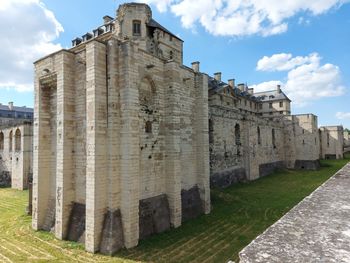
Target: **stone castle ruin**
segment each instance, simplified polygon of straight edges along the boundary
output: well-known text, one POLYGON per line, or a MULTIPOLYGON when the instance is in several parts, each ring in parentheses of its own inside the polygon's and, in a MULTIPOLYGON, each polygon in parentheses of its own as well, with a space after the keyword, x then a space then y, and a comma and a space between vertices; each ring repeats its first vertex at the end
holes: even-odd
POLYGON ((256 93, 243 84, 236 85, 234 80, 223 83, 220 72, 211 77, 200 71, 200 62, 194 62, 191 69, 183 65, 183 41, 154 20, 150 8, 144 4, 130 3, 119 6, 116 18, 105 16, 103 25, 79 38, 74 39, 72 48, 54 53, 35 62, 35 98, 33 179, 33 229, 53 231, 56 237, 84 243, 87 251, 111 254, 123 247, 131 248, 137 245, 139 240, 181 225, 184 221, 210 212, 210 186, 226 187, 236 182, 256 179, 266 175, 278 168, 318 169, 321 152, 328 156, 335 152, 335 158, 342 158, 342 146, 330 140, 327 145, 327 136, 338 136, 342 131, 318 130, 317 118, 314 114, 290 115, 290 101, 278 85, 275 91, 256 93), (328 147, 330 151, 322 151, 322 147, 328 147))

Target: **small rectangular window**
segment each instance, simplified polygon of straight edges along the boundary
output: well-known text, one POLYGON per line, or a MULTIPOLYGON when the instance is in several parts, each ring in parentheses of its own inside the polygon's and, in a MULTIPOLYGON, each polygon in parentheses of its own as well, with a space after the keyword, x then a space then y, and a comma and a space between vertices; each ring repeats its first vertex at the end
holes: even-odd
POLYGON ((273 107, 272 108, 272 103, 269 103, 269 108, 272 109, 273 107))
POLYGON ((140 36, 141 34, 141 21, 136 21, 138 20, 134 21, 133 22, 133 35, 136 36, 140 36))
POLYGON ((282 107, 283 107, 283 101, 281 101, 280 103, 279 101, 279 106, 282 107))

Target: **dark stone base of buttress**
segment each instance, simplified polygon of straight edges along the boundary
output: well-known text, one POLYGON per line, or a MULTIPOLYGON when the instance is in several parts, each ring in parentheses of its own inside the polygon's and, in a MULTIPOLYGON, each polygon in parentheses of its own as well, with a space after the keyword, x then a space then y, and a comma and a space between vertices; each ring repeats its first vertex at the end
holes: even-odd
POLYGON ((120 210, 110 211, 109 209, 105 215, 101 240, 100 249, 100 253, 108 255, 112 255, 122 248, 124 245, 123 231, 122 220, 120 210))
POLYGON ((68 229, 68 234, 67 239, 71 241, 79 242, 80 243, 84 243, 85 241, 85 224, 86 212, 86 208, 85 204, 74 203, 73 206, 70 217, 68 229))
POLYGON ((154 234, 160 233, 170 229, 170 211, 167 196, 165 194, 147 199, 140 200, 139 205, 139 239, 144 239, 154 234))
POLYGON ((197 186, 194 187, 188 190, 183 190, 181 191, 182 211, 182 222, 195 218, 204 213, 202 203, 200 196, 199 189, 197 186))

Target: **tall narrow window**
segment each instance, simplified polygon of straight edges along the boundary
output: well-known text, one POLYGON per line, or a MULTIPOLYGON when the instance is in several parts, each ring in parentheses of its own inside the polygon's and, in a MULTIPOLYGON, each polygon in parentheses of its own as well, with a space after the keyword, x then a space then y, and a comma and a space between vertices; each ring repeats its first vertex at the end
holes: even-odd
POLYGON ((273 148, 276 148, 275 131, 276 130, 272 129, 272 142, 273 148))
POLYGON ((235 143, 236 145, 240 145, 241 144, 240 141, 240 126, 241 125, 237 124, 235 126, 235 143))
POLYGON ((272 108, 272 103, 269 103, 269 108, 272 109, 273 107, 272 108))
POLYGON ((14 132, 10 131, 9 136, 9 151, 12 152, 12 147, 13 137, 13 133, 14 132))
POLYGON ((151 121, 147 121, 145 124, 145 132, 148 133, 152 133, 152 122, 151 121))
POLYGON ((330 137, 328 132, 327 134, 327 144, 328 148, 330 144, 330 137))
POLYGON ((258 141, 259 146, 261 143, 261 136, 260 127, 257 127, 258 141))
POLYGON ((15 151, 21 151, 21 132, 18 128, 15 133, 15 151))
POLYGON ((281 101, 280 103, 279 101, 279 106, 282 107, 283 107, 283 101, 281 101))
POLYGON ((133 35, 136 36, 141 36, 141 21, 137 20, 134 20, 133 23, 133 35))
POLYGON ((0 151, 4 150, 4 136, 3 132, 0 132, 0 151))
POLYGON ((169 59, 173 59, 173 51, 170 51, 169 54, 169 59))
POLYGON ((214 136, 213 137, 214 128, 213 122, 210 118, 209 121, 209 143, 213 143, 214 142, 214 138, 213 140, 214 136))

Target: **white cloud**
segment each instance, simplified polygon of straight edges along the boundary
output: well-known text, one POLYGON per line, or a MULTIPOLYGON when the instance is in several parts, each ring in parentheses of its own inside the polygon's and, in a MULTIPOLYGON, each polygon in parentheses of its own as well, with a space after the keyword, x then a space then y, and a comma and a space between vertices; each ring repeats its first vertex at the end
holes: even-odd
POLYGON ((350 112, 337 112, 336 114, 336 118, 340 120, 344 120, 346 119, 350 120, 350 112))
POLYGON ((294 103, 294 105, 301 107, 306 105, 311 102, 322 98, 339 96, 344 94, 346 88, 341 84, 341 73, 338 66, 331 64, 327 64, 321 65, 321 58, 318 53, 313 53, 305 57, 294 57, 290 54, 281 54, 276 54, 270 57, 264 57, 258 61, 257 70, 274 71, 288 71, 285 82, 277 81, 271 81, 250 86, 257 91, 263 91, 276 89, 276 85, 278 84, 282 85, 283 90, 294 103))
POLYGON ((138 0, 156 5, 159 11, 164 12, 169 8, 175 15, 180 17, 182 23, 185 28, 193 28, 198 22, 209 32, 214 35, 229 36, 240 36, 256 34, 266 36, 278 34, 285 32, 288 28, 288 19, 294 16, 300 12, 315 16, 325 13, 331 9, 336 8, 350 0, 315 0, 311 1, 299 0, 286 0, 282 1, 278 0, 200 0, 138 0))
POLYGON ((0 39, 0 88, 15 89, 20 92, 33 90, 33 62, 38 59, 61 48, 60 44, 54 44, 53 42, 64 29, 57 20, 52 12, 46 8, 44 4, 39 0, 7 0, 5 1, 0 1, 0 33, 2 37, 0 39))
POLYGON ((315 63, 315 64, 319 63, 320 59, 321 59, 317 53, 313 53, 308 56, 304 57, 301 56, 293 57, 292 54, 281 53, 279 54, 275 54, 270 57, 265 56, 261 59, 258 61, 256 69, 260 71, 287 71, 292 69, 298 66, 302 65, 306 63, 315 63))

